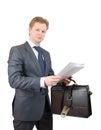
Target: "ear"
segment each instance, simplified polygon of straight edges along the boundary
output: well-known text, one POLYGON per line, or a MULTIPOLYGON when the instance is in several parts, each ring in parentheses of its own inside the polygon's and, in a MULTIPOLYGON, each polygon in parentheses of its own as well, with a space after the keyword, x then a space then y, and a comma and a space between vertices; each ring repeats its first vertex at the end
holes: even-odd
POLYGON ((29 36, 32 29, 31 27, 28 28, 29 34, 29 36))
POLYGON ((31 31, 31 27, 29 27, 28 31, 29 29, 29 33, 31 31))

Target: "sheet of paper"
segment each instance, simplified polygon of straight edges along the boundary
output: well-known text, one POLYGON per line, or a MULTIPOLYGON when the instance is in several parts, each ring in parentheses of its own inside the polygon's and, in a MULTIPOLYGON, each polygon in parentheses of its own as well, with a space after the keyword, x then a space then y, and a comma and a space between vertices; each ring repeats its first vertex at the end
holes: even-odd
POLYGON ((71 76, 83 68, 84 68, 84 64, 74 63, 71 62, 65 66, 57 75, 61 76, 62 78, 63 79, 67 77, 70 77, 71 76))

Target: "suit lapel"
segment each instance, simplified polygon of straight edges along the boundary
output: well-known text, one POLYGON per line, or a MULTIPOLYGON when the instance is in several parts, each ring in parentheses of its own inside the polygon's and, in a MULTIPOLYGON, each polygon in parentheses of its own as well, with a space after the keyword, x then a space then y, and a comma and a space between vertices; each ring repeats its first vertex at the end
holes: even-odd
POLYGON ((38 71, 38 74, 39 72, 41 76, 41 70, 37 59, 33 51, 28 42, 26 42, 25 45, 26 50, 27 50, 29 55, 32 60, 35 67, 36 67, 36 71, 38 71))

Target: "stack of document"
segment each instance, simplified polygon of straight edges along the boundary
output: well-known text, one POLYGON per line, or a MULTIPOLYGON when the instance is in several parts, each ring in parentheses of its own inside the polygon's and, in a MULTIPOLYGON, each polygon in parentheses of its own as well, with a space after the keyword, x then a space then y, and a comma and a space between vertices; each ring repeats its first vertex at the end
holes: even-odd
POLYGON ((70 77, 77 72, 83 68, 84 68, 84 64, 74 63, 71 62, 65 66, 57 75, 61 76, 62 79, 66 78, 67 76, 67 78, 70 77))

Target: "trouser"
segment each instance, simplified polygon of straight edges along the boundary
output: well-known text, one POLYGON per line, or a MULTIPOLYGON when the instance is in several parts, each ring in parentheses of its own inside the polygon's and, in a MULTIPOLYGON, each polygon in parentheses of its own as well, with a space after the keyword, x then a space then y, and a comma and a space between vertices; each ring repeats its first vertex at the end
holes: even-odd
POLYGON ((36 126, 37 130, 53 130, 53 119, 49 104, 47 100, 47 97, 45 103, 45 108, 42 118, 38 121, 21 121, 14 119, 13 123, 14 127, 14 130, 31 130, 35 127, 33 126, 36 126))

